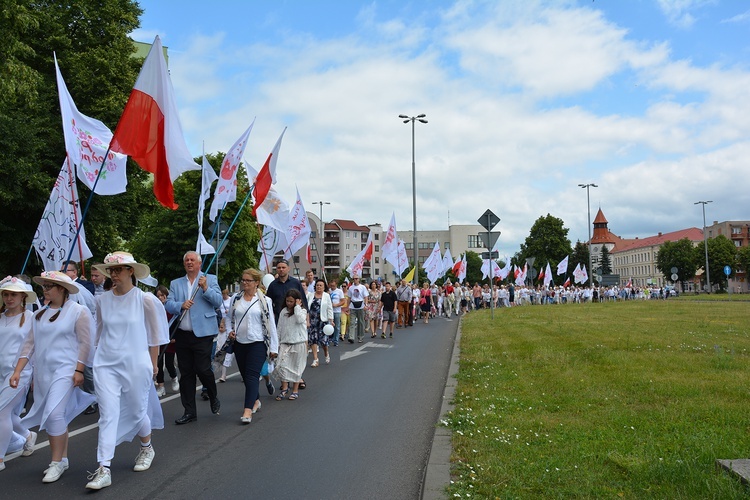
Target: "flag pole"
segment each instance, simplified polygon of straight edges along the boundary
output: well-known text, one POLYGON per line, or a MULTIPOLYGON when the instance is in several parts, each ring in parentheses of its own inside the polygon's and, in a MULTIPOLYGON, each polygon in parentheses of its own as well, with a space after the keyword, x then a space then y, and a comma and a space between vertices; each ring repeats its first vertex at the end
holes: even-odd
MULTIPOLYGON (((66 160, 70 182, 68 186, 70 190, 71 198, 73 198, 75 192, 73 188, 76 179, 73 171, 71 167, 69 155, 66 150, 66 160)), ((77 230, 76 239, 71 250, 71 255, 76 243, 78 244, 79 250, 79 255, 81 266, 83 263, 83 255, 81 245, 80 234, 77 230)), ((78 199, 73 199, 73 210, 76 226, 78 226, 78 199)), ((70 259, 70 255, 68 260, 63 265, 63 272, 67 271, 68 264, 67 263, 70 259)))
POLYGON ((29 248, 28 252, 21 270, 20 274, 24 274, 27 265, 31 254, 34 247, 33 243, 32 243, 29 248))

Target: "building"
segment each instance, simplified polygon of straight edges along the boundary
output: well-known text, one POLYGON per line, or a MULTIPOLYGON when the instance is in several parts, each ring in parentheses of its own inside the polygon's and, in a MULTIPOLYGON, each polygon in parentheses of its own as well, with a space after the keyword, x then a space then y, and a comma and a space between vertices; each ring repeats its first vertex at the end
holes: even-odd
MULTIPOLYGON (((750 245, 750 221, 726 221, 722 222, 714 221, 712 225, 706 227, 707 237, 712 238, 721 235, 723 235, 732 241, 738 250, 744 246, 750 245)), ((750 287, 746 271, 735 269, 735 274, 732 278, 728 280, 728 289, 732 292, 746 293, 750 291, 750 287)))

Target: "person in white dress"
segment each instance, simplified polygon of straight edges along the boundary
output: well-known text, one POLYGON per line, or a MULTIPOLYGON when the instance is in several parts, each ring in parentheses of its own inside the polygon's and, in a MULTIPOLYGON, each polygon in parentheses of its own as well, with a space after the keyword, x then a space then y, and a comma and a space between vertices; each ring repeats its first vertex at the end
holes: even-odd
POLYGON ((279 340, 279 351, 276 372, 282 383, 280 393, 274 398, 278 401, 283 400, 287 395, 291 386, 290 400, 296 400, 299 395, 299 387, 306 364, 307 354, 308 326, 309 326, 308 311, 302 307, 302 297, 298 290, 291 289, 286 292, 285 307, 280 313, 277 328, 277 332, 279 340))
POLYGON ((149 276, 150 270, 145 264, 139 263, 128 252, 115 252, 106 256, 103 264, 97 265, 97 269, 111 278, 114 287, 97 298, 97 337, 93 368, 100 411, 97 456, 99 467, 89 478, 87 489, 98 490, 111 485, 110 467, 116 445, 131 440, 138 434, 141 446, 135 461, 134 471, 144 471, 150 468, 155 454, 151 441, 152 429, 162 429, 165 423, 153 380, 158 371, 157 359, 160 346, 170 342, 164 307, 155 295, 144 292, 135 286, 136 280, 149 276))
POLYGON ((14 388, 10 386, 10 380, 19 349, 31 328, 32 312, 26 310, 26 305, 36 302, 36 294, 28 289, 22 280, 8 276, 0 284, 0 355, 0 414, 0 472, 6 468, 3 457, 12 441, 18 441, 19 437, 24 439, 23 455, 28 456, 33 452, 37 434, 22 427, 20 415, 31 383, 32 367, 28 364, 22 371, 18 385, 14 388))
POLYGON ((35 314, 31 322, 32 327, 21 347, 14 371, 8 384, 15 389, 20 385, 23 371, 33 358, 33 369, 34 402, 28 413, 20 422, 25 430, 37 426, 48 433, 51 456, 51 463, 44 473, 43 483, 56 482, 69 466, 67 455, 68 443, 68 424, 87 407, 95 401, 95 397, 80 390, 84 380, 84 367, 91 365, 93 332, 95 327, 93 317, 87 308, 69 299, 69 295, 78 293, 78 288, 69 276, 57 271, 45 271, 33 280, 43 287, 46 306, 35 314))

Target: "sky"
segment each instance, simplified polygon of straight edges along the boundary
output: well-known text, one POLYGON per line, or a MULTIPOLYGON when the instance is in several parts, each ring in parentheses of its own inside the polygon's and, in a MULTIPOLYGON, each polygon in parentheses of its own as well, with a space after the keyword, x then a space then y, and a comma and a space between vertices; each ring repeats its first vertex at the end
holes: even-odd
POLYGON ((380 223, 386 228, 394 212, 398 230, 412 230, 412 125, 397 118, 425 113, 428 124, 416 123, 414 134, 417 230, 443 230, 450 224, 473 224, 489 208, 500 218, 499 254, 514 255, 535 221, 548 213, 563 220, 571 242, 588 240, 587 194, 578 184, 597 184, 590 189, 591 220, 601 207, 614 234, 631 239, 703 225, 700 201, 714 201, 706 206, 706 221, 750 220, 750 167, 750 3, 739 0, 635 0, 411 1, 303 0, 249 1, 141 0, 141 27, 130 35, 137 41, 152 42, 157 34, 169 51, 169 66, 186 141, 192 153, 226 151, 256 118, 244 158, 258 170, 287 126, 278 160, 276 190, 293 203, 297 187, 307 210, 319 215, 318 201, 326 201, 322 219, 351 219, 362 225, 380 223))

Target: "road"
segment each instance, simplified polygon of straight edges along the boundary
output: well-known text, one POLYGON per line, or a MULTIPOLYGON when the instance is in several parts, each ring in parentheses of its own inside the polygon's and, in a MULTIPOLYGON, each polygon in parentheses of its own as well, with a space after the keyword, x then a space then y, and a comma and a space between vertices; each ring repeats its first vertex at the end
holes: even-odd
POLYGON ((428 326, 420 323, 411 328, 396 330, 395 339, 366 338, 365 344, 344 344, 332 349, 332 364, 306 369, 304 376, 308 386, 296 401, 275 401, 261 384, 262 407, 249 426, 240 425, 244 388, 236 372, 220 387, 221 415, 213 416, 206 402, 199 401, 199 421, 179 427, 172 423, 183 411, 177 394, 162 398, 166 427, 153 433, 156 457, 150 470, 138 473, 131 470, 138 450, 137 442, 119 444, 111 467, 113 485, 96 494, 85 489, 87 471, 96 470, 97 415, 79 417, 72 423, 69 452, 70 468, 57 483, 43 484, 40 478, 50 459, 45 435, 41 434, 35 453, 30 457, 6 458, 7 469, 0 473, 0 498, 71 498, 94 494, 118 499, 153 498, 384 499, 417 499, 440 410, 458 320, 433 319, 428 326))

